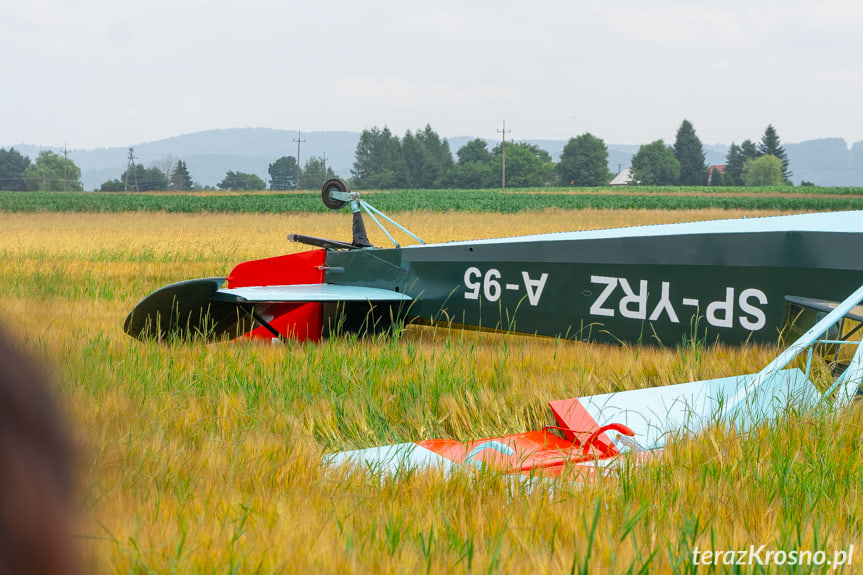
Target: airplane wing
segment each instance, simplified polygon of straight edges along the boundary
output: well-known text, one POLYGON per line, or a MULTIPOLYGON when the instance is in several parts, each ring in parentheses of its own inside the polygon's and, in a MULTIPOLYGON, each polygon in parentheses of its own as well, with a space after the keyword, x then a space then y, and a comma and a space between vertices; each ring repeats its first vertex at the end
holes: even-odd
POLYGON ((858 396, 863 380, 863 342, 846 340, 841 343, 858 346, 850 364, 828 390, 822 394, 809 379, 810 361, 805 371, 787 366, 796 358, 821 343, 838 321, 852 316, 851 311, 863 302, 862 286, 836 306, 809 299, 793 298, 792 302, 827 313, 817 323, 758 373, 552 401, 548 403, 559 425, 532 431, 466 442, 436 439, 342 452, 324 459, 329 464, 359 464, 374 471, 395 473, 412 468, 439 467, 447 472, 459 466, 472 465, 487 466, 508 475, 522 475, 542 472, 545 477, 565 477, 580 480, 614 467, 620 453, 629 451, 643 458, 664 449, 669 439, 697 433, 712 425, 729 423, 743 433, 756 426, 773 422, 798 410, 811 409, 830 397, 838 405, 846 405, 858 396), (551 433, 551 429, 563 432, 564 437, 551 433))
MULTIPOLYGON (((790 295, 786 295, 784 299, 793 312, 799 313, 805 310, 809 310, 817 313, 819 319, 823 317, 837 307, 840 302, 805 297, 801 297, 790 295)), ((859 313, 855 313, 859 307, 847 312, 844 317, 859 322, 863 322, 863 317, 859 313)))
POLYGON ((236 337, 267 321, 255 313, 255 304, 293 305, 349 302, 358 303, 370 302, 393 303, 412 301, 411 297, 399 292, 369 287, 326 284, 308 284, 223 288, 225 277, 213 277, 180 282, 163 287, 140 302, 127 317, 124 326, 126 333, 138 339, 184 337, 201 337, 207 340, 236 337))
POLYGON ((464 442, 451 440, 434 439, 342 452, 329 457, 325 462, 335 465, 346 463, 359 464, 372 470, 395 473, 402 469, 436 467, 449 471, 460 465, 487 466, 507 474, 542 473, 547 477, 564 476, 582 479, 608 466, 624 451, 655 452, 664 449, 669 438, 695 434, 718 422, 729 422, 742 431, 779 418, 790 406, 812 408, 822 396, 802 371, 795 368, 775 372, 750 397, 752 402, 744 406, 726 404, 724 399, 732 397, 755 378, 757 374, 700 381, 554 401, 548 403, 559 425, 539 430, 464 442), (552 433, 551 429, 563 431, 564 439, 552 433))
POLYGON ((376 288, 358 286, 327 284, 303 284, 299 285, 262 286, 252 287, 228 288, 219 289, 213 296, 213 301, 230 303, 297 302, 385 302, 412 301, 411 297, 399 292, 376 288))

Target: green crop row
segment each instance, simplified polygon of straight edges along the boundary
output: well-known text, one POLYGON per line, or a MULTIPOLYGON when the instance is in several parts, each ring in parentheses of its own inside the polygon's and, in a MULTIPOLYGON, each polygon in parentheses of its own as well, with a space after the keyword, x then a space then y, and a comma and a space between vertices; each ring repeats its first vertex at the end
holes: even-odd
MULTIPOLYGON (((687 193, 703 195, 733 194, 767 194, 798 195, 822 195, 863 196, 863 187, 832 187, 810 186, 793 186, 789 185, 777 186, 743 187, 717 186, 637 186, 633 185, 602 188, 578 187, 547 187, 531 189, 530 192, 549 193, 583 193, 610 192, 622 194, 636 193, 641 194, 678 194, 687 193)), ((515 190, 516 193, 527 190, 515 190)))
MULTIPOLYGON (((739 195, 635 193, 574 193, 521 191, 502 193, 494 191, 407 190, 403 191, 368 193, 364 196, 372 205, 386 212, 397 212, 423 210, 438 212, 457 211, 508 213, 549 209, 658 209, 663 210, 704 209, 789 210, 824 211, 863 209, 863 196, 835 195, 777 195, 773 194, 739 195)), ((266 194, 259 193, 220 195, 185 194, 161 195, 116 193, 0 192, 0 212, 117 212, 136 211, 188 213, 212 212, 225 213, 257 213, 322 212, 326 210, 317 192, 293 194, 276 193, 266 194)))

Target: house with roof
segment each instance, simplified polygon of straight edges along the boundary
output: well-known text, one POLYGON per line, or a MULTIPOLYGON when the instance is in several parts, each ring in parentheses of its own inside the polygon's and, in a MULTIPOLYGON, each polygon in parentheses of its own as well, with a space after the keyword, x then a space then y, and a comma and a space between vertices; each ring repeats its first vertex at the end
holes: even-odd
POLYGON ((708 186, 713 185, 712 180, 714 172, 720 173, 723 178, 726 172, 726 165, 709 165, 707 172, 708 172, 707 183, 708 186))
POLYGON ((637 183, 632 177, 631 168, 625 168, 616 175, 609 183, 610 186, 628 185, 637 183))

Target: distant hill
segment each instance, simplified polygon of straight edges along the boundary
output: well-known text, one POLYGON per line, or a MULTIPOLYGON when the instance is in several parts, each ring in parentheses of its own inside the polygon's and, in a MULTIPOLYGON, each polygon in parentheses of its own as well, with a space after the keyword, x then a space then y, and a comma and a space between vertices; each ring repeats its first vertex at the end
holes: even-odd
MULTIPOLYGON (((202 131, 157 141, 133 145, 137 163, 149 166, 168 156, 184 161, 194 181, 204 185, 215 186, 229 170, 256 174, 267 182, 269 178, 268 166, 281 156, 297 156, 296 131, 253 128, 202 131)), ((302 132, 301 163, 313 156, 326 157, 327 164, 338 174, 349 177, 359 133, 343 132, 302 132)), ((71 150, 69 157, 82 169, 82 182, 86 190, 98 189, 103 182, 120 177, 128 166, 128 147, 71 150)), ((14 146, 22 153, 34 158, 43 147, 23 146, 14 146)))
POLYGON ((797 185, 802 181, 811 182, 821 186, 863 186, 863 141, 857 142, 849 149, 844 139, 838 138, 828 138, 784 145, 789 159, 789 167, 793 173, 792 179, 797 185))
MULTIPOLYGON (((136 163, 150 166, 169 156, 185 161, 193 180, 204 185, 215 186, 229 170, 252 173, 268 181, 268 166, 281 156, 297 156, 297 132, 262 128, 245 128, 202 131, 148 143, 134 144, 136 163)), ((796 143, 785 143, 794 182, 809 181, 821 186, 863 186, 863 141, 855 143, 851 149, 841 138, 827 138, 796 143)), ((355 132, 302 132, 301 163, 310 157, 326 157, 327 165, 342 177, 349 177, 360 134, 355 132)), ((68 156, 82 169, 82 182, 86 190, 98 189, 103 182, 120 177, 127 167, 128 148, 117 147, 86 150, 72 150, 68 156)), ((639 146, 608 144, 610 171, 615 172, 628 167, 639 146)), ((728 145, 704 145, 707 164, 724 164, 728 145)), ((526 140, 546 150, 557 162, 567 140, 526 140)), ((461 136, 448 139, 453 154, 473 137, 461 136)), ((34 159, 44 147, 22 145, 13 147, 34 159)), ((489 147, 496 145, 496 141, 488 140, 489 147)))

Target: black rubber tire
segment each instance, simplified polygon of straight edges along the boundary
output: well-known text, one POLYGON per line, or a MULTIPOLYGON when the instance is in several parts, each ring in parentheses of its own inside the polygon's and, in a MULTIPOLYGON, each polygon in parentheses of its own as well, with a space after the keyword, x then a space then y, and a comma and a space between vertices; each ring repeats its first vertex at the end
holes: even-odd
POLYGON ((322 188, 322 198, 323 202, 329 209, 338 210, 344 207, 347 202, 330 197, 330 191, 335 191, 348 193, 350 190, 348 183, 344 180, 340 178, 335 178, 326 181, 322 188))

